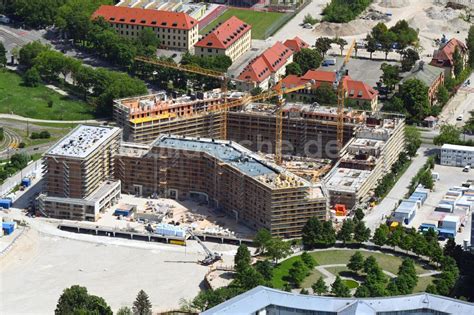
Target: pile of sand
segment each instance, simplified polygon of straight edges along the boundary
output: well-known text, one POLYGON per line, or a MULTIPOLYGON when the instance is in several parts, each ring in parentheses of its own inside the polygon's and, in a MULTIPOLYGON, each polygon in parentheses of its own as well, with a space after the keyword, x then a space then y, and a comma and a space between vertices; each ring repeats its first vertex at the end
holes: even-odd
POLYGON ((371 21, 358 19, 350 22, 341 24, 339 23, 335 23, 323 22, 316 26, 313 31, 318 36, 324 36, 331 37, 340 36, 338 37, 357 35, 361 34, 365 34, 370 31, 375 24, 371 21))
POLYGON ((471 24, 459 18, 459 12, 450 8, 430 7, 425 12, 421 12, 412 18, 408 20, 409 25, 420 31, 420 33, 427 33, 438 34, 438 38, 444 33, 451 33, 456 34, 458 31, 463 32, 468 30, 471 24))
POLYGON ((381 7, 392 8, 400 8, 408 6, 410 3, 410 1, 408 0, 381 0, 379 4, 381 7))

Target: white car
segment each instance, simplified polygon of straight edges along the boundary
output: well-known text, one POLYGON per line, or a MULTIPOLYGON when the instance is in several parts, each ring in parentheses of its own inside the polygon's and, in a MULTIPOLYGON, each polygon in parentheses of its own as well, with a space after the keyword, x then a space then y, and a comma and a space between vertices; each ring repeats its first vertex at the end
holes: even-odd
POLYGON ((10 23, 10 19, 4 15, 0 15, 0 23, 2 23, 6 24, 10 23))
POLYGON ((455 119, 458 121, 463 121, 463 115, 462 114, 460 115, 455 119))

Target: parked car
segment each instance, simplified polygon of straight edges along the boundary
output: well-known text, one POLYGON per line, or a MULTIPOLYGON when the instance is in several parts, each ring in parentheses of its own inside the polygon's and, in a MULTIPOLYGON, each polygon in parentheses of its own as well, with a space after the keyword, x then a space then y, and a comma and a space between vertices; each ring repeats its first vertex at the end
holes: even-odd
POLYGON ((6 24, 10 23, 10 19, 6 16, 4 15, 0 15, 0 23, 2 23, 6 24))
POLYGON ((462 114, 460 115, 455 119, 458 121, 463 121, 463 115, 462 114))
POLYGON ((466 165, 463 169, 463 172, 469 172, 470 170, 470 165, 466 165))

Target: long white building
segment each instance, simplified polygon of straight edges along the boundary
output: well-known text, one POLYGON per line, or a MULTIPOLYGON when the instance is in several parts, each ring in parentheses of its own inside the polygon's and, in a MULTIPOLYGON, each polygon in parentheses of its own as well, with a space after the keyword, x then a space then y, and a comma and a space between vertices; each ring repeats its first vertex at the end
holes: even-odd
POLYGON ((474 147, 448 144, 444 144, 441 149, 440 156, 440 165, 453 166, 463 167, 467 165, 473 166, 474 162, 474 147))

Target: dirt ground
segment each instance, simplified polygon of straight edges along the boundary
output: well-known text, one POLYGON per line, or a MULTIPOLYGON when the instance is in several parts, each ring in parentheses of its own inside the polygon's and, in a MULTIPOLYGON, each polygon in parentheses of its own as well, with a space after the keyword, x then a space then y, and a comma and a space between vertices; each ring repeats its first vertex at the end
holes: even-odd
MULTIPOLYGON (((113 239, 88 235, 69 233, 59 230, 53 225, 43 220, 26 218, 31 228, 17 241, 12 249, 0 257, 0 314, 51 314, 63 289, 75 284, 87 287, 90 293, 103 297, 114 311, 123 306, 131 306, 137 293, 141 289, 145 290, 150 297, 154 311, 164 311, 179 308, 180 298, 191 299, 197 295, 202 286, 204 277, 209 268, 195 263, 204 256, 202 248, 192 240, 186 247, 121 239, 113 239)), ((223 265, 231 265, 236 246, 207 243, 210 250, 220 252, 224 257, 223 265)), ((9 213, 10 218, 16 213, 9 213)))

